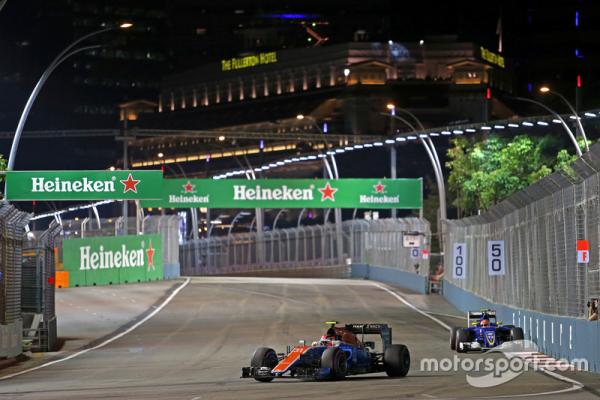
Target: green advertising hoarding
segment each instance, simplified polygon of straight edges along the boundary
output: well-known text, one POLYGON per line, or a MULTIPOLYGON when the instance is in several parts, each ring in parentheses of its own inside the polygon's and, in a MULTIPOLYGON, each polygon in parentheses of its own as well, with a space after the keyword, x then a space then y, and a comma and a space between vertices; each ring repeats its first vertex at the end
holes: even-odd
POLYGON ((162 241, 160 235, 140 235, 136 236, 96 237, 64 240, 62 246, 62 255, 64 271, 68 272, 69 287, 84 286, 105 285, 123 283, 132 283, 157 280, 162 280, 164 276, 162 250, 162 241))
POLYGON ((158 170, 141 170, 137 171, 119 170, 112 171, 106 170, 99 171, 6 171, 6 199, 12 201, 47 200, 100 200, 111 199, 115 200, 122 199, 162 199, 162 172, 158 170))
POLYGON ((163 196, 161 200, 141 201, 142 207, 186 208, 195 207, 224 208, 320 208, 417 209, 422 207, 422 179, 341 179, 337 180, 317 179, 260 179, 256 180, 234 179, 221 180, 203 179, 164 179, 163 184, 163 196))

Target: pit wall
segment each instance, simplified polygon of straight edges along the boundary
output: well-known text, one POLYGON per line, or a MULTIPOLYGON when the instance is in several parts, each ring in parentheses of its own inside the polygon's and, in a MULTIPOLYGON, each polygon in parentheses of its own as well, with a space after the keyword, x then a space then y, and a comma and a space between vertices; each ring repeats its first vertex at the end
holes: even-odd
MULTIPOLYGON (((537 344, 539 351, 557 359, 564 359, 577 364, 579 360, 583 359, 587 360, 587 370, 596 373, 600 373, 600 322, 578 318, 558 316, 492 303, 482 298, 445 281, 443 285, 443 295, 449 303, 465 314, 470 310, 478 310, 482 308, 489 308, 497 311, 497 318, 505 324, 512 324, 523 328, 525 338, 537 344)), ((351 269, 351 277, 357 279, 366 279, 379 281, 423 294, 427 291, 427 278, 416 274, 388 267, 372 266, 365 264, 352 264, 351 269)))

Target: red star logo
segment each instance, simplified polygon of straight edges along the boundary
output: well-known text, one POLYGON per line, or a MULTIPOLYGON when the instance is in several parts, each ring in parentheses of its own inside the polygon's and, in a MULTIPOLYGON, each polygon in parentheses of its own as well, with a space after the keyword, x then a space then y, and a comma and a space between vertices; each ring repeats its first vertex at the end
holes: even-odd
POLYGON ((384 185, 380 182, 378 182, 378 184, 373 186, 377 194, 378 193, 383 193, 386 186, 387 185, 384 185))
POLYGON ((155 253, 155 251, 152 246, 152 242, 150 240, 148 249, 146 250, 148 262, 148 270, 150 270, 150 268, 155 269, 154 266, 153 261, 153 257, 155 253))
POLYGON ((327 182, 324 188, 322 188, 318 189, 319 193, 320 191, 322 195, 321 201, 324 201, 328 199, 332 201, 335 201, 334 194, 339 190, 336 188, 332 188, 329 182, 327 182))
POLYGON ((128 176, 127 180, 120 180, 120 182, 124 185, 124 189, 123 193, 128 193, 126 192, 131 191, 138 194, 136 185, 141 181, 133 179, 131 172, 128 176))
POLYGON ((185 184, 181 186, 183 187, 185 193, 194 193, 195 191, 195 186, 197 185, 192 184, 191 181, 187 180, 189 181, 185 184))

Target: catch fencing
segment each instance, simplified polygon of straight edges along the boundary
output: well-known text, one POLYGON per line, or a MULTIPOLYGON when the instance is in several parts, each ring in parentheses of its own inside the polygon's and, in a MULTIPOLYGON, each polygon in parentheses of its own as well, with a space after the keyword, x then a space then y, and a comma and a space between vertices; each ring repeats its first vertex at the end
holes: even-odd
POLYGON ((494 303, 563 316, 581 317, 586 316, 588 299, 600 297, 600 220, 600 144, 596 144, 575 163, 563 171, 554 173, 508 198, 481 215, 453 221, 447 221, 445 225, 446 249, 445 260, 447 281, 494 303), (505 275, 493 276, 488 275, 488 244, 490 240, 504 240, 506 270, 505 275), (466 243, 467 254, 465 279, 454 279, 451 273, 454 261, 453 246, 457 243, 466 243), (588 240, 590 245, 589 263, 578 263, 576 240, 588 240))
POLYGON ((62 226, 53 221, 47 230, 41 233, 38 238, 30 237, 23 246, 23 255, 21 289, 21 306, 23 321, 23 335, 25 340, 31 341, 31 351, 54 351, 57 346, 57 322, 55 310, 55 251, 62 239, 62 226))
POLYGON ((357 220, 344 221, 339 230, 333 223, 287 229, 279 229, 263 232, 261 236, 256 232, 189 241, 180 246, 180 258, 183 275, 213 275, 313 267, 338 266, 353 263, 387 266, 411 272, 427 275, 429 268, 428 260, 415 261, 410 252, 410 248, 403 247, 403 233, 418 232, 423 236, 422 248, 428 248, 430 229, 427 221, 415 218, 401 219, 357 220))
POLYGON ((0 205, 0 325, 0 357, 14 357, 22 352, 22 333, 21 300, 21 273, 22 251, 25 229, 29 221, 30 215, 20 211, 3 201, 0 205))

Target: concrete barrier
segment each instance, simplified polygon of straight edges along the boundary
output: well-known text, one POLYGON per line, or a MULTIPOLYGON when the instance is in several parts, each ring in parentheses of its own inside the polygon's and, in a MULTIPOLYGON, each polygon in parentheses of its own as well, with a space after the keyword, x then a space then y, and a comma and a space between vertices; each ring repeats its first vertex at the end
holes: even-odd
POLYGON ((14 357, 22 353, 23 324, 21 319, 8 324, 0 324, 0 357, 7 358, 14 357))
POLYGON ((427 293, 427 278, 413 273, 402 271, 396 268, 385 267, 368 265, 369 264, 352 264, 351 269, 351 278, 368 279, 380 281, 387 283, 419 293, 423 294, 427 293))
POLYGON ((180 276, 180 265, 179 263, 175 264, 167 264, 165 263, 163 267, 164 267, 164 279, 172 279, 179 278, 180 276))
MULTIPOLYGON (((591 372, 600 373, 600 321, 589 321, 585 319, 559 316, 492 303, 483 298, 462 289, 444 280, 443 287, 443 296, 456 308, 465 313, 471 310, 477 310, 481 308, 490 308, 497 311, 497 318, 505 324, 512 324, 523 328, 525 338, 536 343, 540 351, 557 359, 564 359, 577 365, 585 366, 587 370, 591 372), (581 360, 586 360, 587 365, 580 365, 581 360)), ((389 267, 372 266, 365 264, 352 264, 351 269, 351 278, 376 280, 414 291, 418 293, 426 293, 427 279, 423 276, 389 267)))
POLYGON ((512 324, 523 328, 525 339, 531 340, 538 345, 540 351, 557 359, 565 359, 576 363, 582 359, 586 359, 588 363, 588 371, 600 373, 600 322, 577 318, 559 316, 492 303, 478 296, 464 290, 448 282, 444 282, 443 291, 443 296, 454 306, 465 313, 469 310, 476 310, 480 308, 489 308, 497 310, 497 318, 506 324, 512 324))

